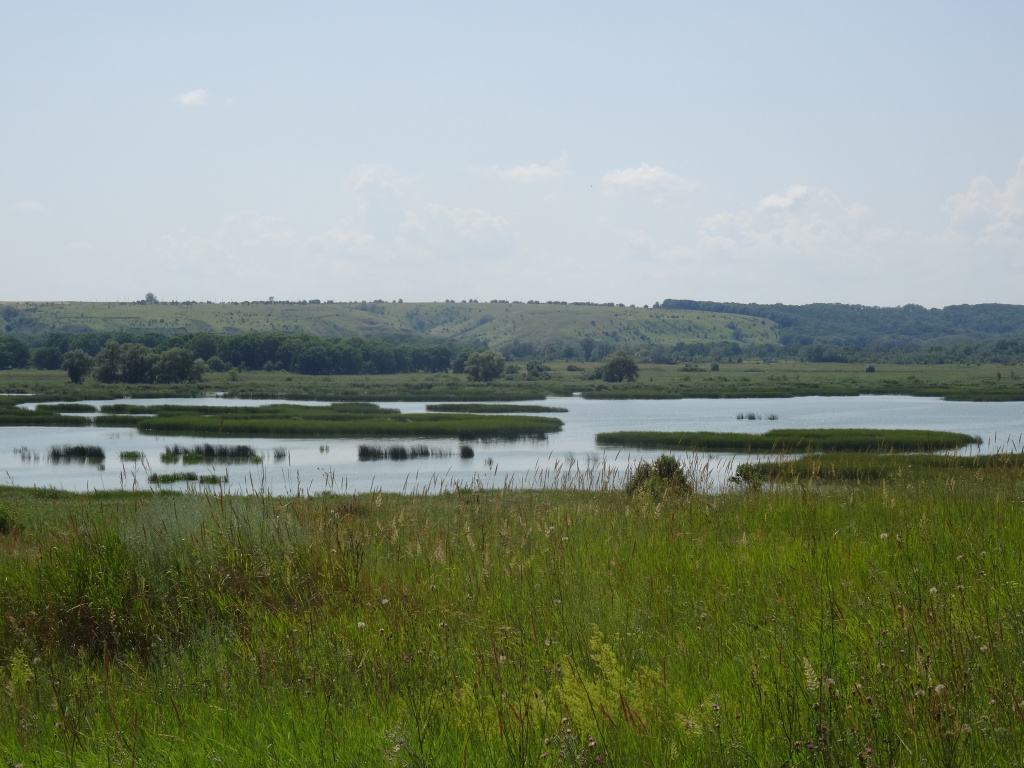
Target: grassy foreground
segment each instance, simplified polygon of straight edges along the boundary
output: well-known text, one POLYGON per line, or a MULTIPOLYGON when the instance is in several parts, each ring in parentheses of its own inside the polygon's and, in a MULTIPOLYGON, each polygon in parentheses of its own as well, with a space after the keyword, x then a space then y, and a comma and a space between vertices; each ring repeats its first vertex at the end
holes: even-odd
POLYGON ((1024 647, 1022 472, 1020 465, 967 470, 954 466, 910 482, 633 500, 618 491, 464 492, 432 497, 222 498, 204 495, 110 493, 82 495, 0 488, 0 562, 0 760, 22 765, 408 765, 828 766, 1019 765, 1023 753, 1024 647))
POLYGON ((625 431, 596 434, 597 445, 684 451, 722 451, 742 453, 775 452, 786 453, 812 451, 817 452, 889 452, 928 451, 949 450, 977 443, 978 438, 960 433, 924 430, 832 429, 777 429, 761 434, 715 432, 679 432, 625 431))

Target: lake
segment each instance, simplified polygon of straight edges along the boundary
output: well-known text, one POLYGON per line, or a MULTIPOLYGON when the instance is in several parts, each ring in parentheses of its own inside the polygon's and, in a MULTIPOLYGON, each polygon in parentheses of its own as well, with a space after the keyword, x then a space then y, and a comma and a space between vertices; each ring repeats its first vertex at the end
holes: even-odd
MULTIPOLYGON (((619 483, 630 464, 657 456, 661 451, 602 449, 595 446, 595 433, 622 430, 709 431, 758 433, 777 428, 888 428, 929 429, 963 432, 982 438, 982 445, 969 450, 983 453, 1024 450, 1024 402, 981 403, 901 396, 654 400, 585 400, 581 398, 552 398, 532 403, 569 408, 568 413, 554 414, 566 423, 562 430, 542 440, 493 443, 473 442, 474 458, 460 459, 458 440, 243 438, 220 439, 143 435, 132 428, 0 427, 0 484, 80 491, 151 488, 149 474, 180 471, 226 476, 225 493, 309 494, 324 491, 359 493, 375 490, 429 494, 461 487, 592 487, 619 483), (264 456, 263 464, 163 465, 159 456, 168 446, 202 444, 249 445, 264 456), (358 461, 357 446, 361 443, 383 446, 421 444, 453 452, 453 456, 402 461, 358 461), (100 445, 107 457, 102 464, 50 462, 49 448, 67 444, 100 445), (119 453, 132 450, 146 454, 142 462, 121 462, 119 453)), ((737 456, 718 454, 684 454, 682 462, 702 469, 707 490, 722 488, 737 462, 737 456)), ((210 397, 197 399, 130 400, 131 404, 258 405, 271 402, 210 397)), ((425 411, 426 402, 380 403, 409 413, 425 411)), ((194 483, 178 483, 164 487, 182 490, 198 488, 194 483)), ((220 493, 220 487, 197 486, 220 493)), ((99 406, 111 401, 86 401, 99 406)))

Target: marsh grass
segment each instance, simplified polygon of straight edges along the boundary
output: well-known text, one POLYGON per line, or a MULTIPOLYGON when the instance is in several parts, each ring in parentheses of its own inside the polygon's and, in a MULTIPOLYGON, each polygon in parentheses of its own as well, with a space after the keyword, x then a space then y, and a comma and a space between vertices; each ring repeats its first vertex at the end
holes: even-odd
POLYGON ((105 460, 105 453, 102 447, 93 445, 63 445, 51 447, 48 454, 50 461, 54 463, 83 462, 99 463, 105 460))
POLYGON ((445 446, 431 446, 423 444, 417 444, 408 446, 402 445, 375 445, 359 444, 357 453, 359 461, 388 460, 406 460, 420 458, 448 458, 454 455, 453 449, 445 446))
POLYGON ((165 448, 162 455, 166 457, 165 463, 175 464, 179 457, 183 464, 196 464, 217 462, 222 463, 260 463, 262 459, 261 455, 249 445, 217 445, 206 443, 189 446, 172 445, 165 448))
POLYGON ((838 453, 822 455, 812 454, 794 459, 785 459, 741 464, 737 467, 735 480, 749 483, 778 483, 797 482, 840 483, 875 483, 881 481, 922 479, 942 473, 1007 469, 1019 469, 1024 467, 1024 453, 1001 453, 969 456, 914 454, 901 455, 877 454, 838 453))
POLYGON ((1024 469, 1009 461, 963 467, 954 462, 913 477, 847 487, 818 484, 712 495, 654 496, 607 490, 459 491, 428 497, 374 493, 361 496, 231 497, 214 494, 128 493, 71 494, 0 487, 0 506, 16 532, 0 537, 0 676, 0 759, 26 765, 452 765, 533 766, 572 764, 566 755, 617 766, 918 766, 1019 765, 1024 746, 1018 703, 1024 699, 1023 515, 1024 469))
POLYGON ((199 479, 197 474, 193 472, 177 472, 175 473, 156 473, 149 475, 149 482, 154 485, 171 484, 181 482, 195 482, 199 479))
POLYGON ((568 408, 551 406, 491 403, 442 403, 438 404, 427 404, 425 409, 429 412, 466 413, 489 414, 540 413, 561 413, 568 412, 568 408))
POLYGON ((166 406, 148 410, 152 415, 137 424, 139 431, 158 434, 323 437, 453 437, 463 440, 484 439, 516 439, 524 437, 540 437, 561 429, 562 423, 558 418, 536 416, 429 413, 405 414, 364 403, 343 403, 326 406, 277 405, 248 408, 217 408, 166 406))
POLYGON ((979 443, 979 438, 959 433, 921 430, 831 429, 778 429, 759 434, 712 432, 671 432, 627 431, 596 434, 597 445, 618 446, 635 448, 752 453, 834 452, 896 452, 949 450, 979 443))

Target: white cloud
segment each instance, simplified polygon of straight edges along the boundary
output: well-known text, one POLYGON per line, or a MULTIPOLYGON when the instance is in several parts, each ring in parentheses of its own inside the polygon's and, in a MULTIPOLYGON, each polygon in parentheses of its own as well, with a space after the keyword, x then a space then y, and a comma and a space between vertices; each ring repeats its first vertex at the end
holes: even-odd
POLYGON ((527 184, 544 181, 565 175, 568 171, 567 153, 563 152, 558 158, 546 165, 535 163, 523 166, 516 166, 506 169, 492 168, 487 170, 486 174, 510 181, 527 184))
POLYGON ((467 258, 495 259, 510 256, 515 246, 514 228, 504 217, 476 208, 450 207, 437 204, 429 204, 425 207, 423 216, 413 216, 408 219, 404 228, 407 234, 421 242, 432 256, 442 259, 448 256, 467 258))
POLYGON ((209 98, 209 93, 204 89, 201 88, 180 94, 175 98, 180 105, 186 107, 192 107, 205 106, 209 98))
POLYGON ((17 213, 24 214, 34 214, 43 212, 44 208, 41 204, 35 201, 23 201, 12 206, 11 210, 17 213))
POLYGON ((762 199, 757 206, 757 211, 764 211, 788 209, 798 202, 808 194, 809 188, 799 185, 792 185, 784 194, 771 194, 762 199))
POLYGON ((694 180, 676 175, 659 166, 651 166, 643 162, 639 167, 609 172, 603 178, 603 186, 606 193, 612 194, 626 192, 644 192, 653 193, 660 197, 665 195, 691 192, 698 186, 694 180))
POLYGON ((1016 241, 1024 239, 1024 158, 1017 167, 1015 175, 1007 180, 1001 191, 988 176, 977 177, 971 183, 966 193, 951 195, 943 207, 955 226, 964 230, 979 242, 1002 241, 1016 241))
POLYGON ((793 185, 783 193, 774 193, 762 198, 754 208, 732 213, 722 213, 706 218, 701 224, 700 247, 707 249, 734 248, 754 251, 765 255, 783 253, 790 256, 800 254, 823 258, 830 252, 857 247, 865 239, 858 223, 867 210, 861 205, 846 205, 828 188, 793 185))

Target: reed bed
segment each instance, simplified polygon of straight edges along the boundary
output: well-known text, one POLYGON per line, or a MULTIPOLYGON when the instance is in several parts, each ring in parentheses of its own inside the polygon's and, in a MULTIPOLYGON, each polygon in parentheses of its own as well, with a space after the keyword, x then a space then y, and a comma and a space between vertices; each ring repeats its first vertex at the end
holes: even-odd
POLYGON ((137 462, 143 460, 145 457, 145 453, 138 451, 121 451, 119 457, 122 462, 137 462))
POLYGON ((883 480, 916 479, 932 476, 937 472, 998 469, 1015 469, 1024 467, 1024 453, 1003 453, 968 456, 913 454, 901 455, 840 453, 821 455, 809 455, 793 459, 782 459, 742 464, 737 467, 735 480, 748 483, 779 483, 811 481, 821 483, 875 483, 883 480))
POLYGON ((464 413, 491 414, 539 413, 567 413, 569 408, 552 406, 494 403, 438 403, 426 405, 426 411, 431 412, 464 413))
POLYGON ((156 473, 149 475, 148 479, 150 483, 155 485, 170 484, 181 482, 196 482, 199 478, 197 474, 193 472, 178 472, 174 473, 156 473))
POLYGON ((452 437, 462 440, 487 439, 517 439, 525 437, 541 437, 562 428, 561 420, 551 417, 515 415, 444 414, 438 413, 403 414, 384 410, 348 409, 343 407, 289 406, 232 409, 217 409, 212 413, 204 413, 199 409, 185 410, 177 407, 156 411, 137 425, 141 432, 173 435, 232 435, 298 437, 452 437))
POLYGON ((95 406, 89 404, 77 402, 65 402, 61 403, 41 403, 37 405, 35 409, 37 412, 53 414, 68 413, 95 413, 97 410, 95 406))
POLYGON ((759 434, 712 432, 669 432, 627 431, 596 434, 597 445, 629 447, 633 448, 729 452, 736 453, 849 452, 901 452, 950 450, 980 443, 980 438, 960 433, 922 430, 826 429, 778 429, 759 434))
POLYGON ((451 447, 443 446, 430 446, 423 444, 417 444, 408 446, 402 445, 375 445, 359 444, 358 449, 358 460, 363 461, 386 460, 406 460, 420 458, 448 458, 454 455, 454 451, 451 447))
POLYGON ((0 539, 0 656, 6 691, 0 699, 0 759, 22 765, 305 765, 920 766, 1019 765, 1024 749, 1019 703, 1024 697, 1023 515, 1024 468, 1011 462, 935 468, 913 478, 843 487, 820 484, 711 495, 700 492, 696 466, 684 466, 696 493, 658 498, 608 489, 599 461, 588 458, 561 467, 566 476, 587 474, 596 487, 531 491, 458 489, 436 496, 373 494, 228 497, 217 494, 96 493, 83 495, 0 487, 0 508, 9 526, 0 539))
POLYGON ((51 447, 48 454, 51 462, 57 463, 80 462, 100 462, 105 460, 105 453, 102 447, 93 445, 62 445, 51 447))

